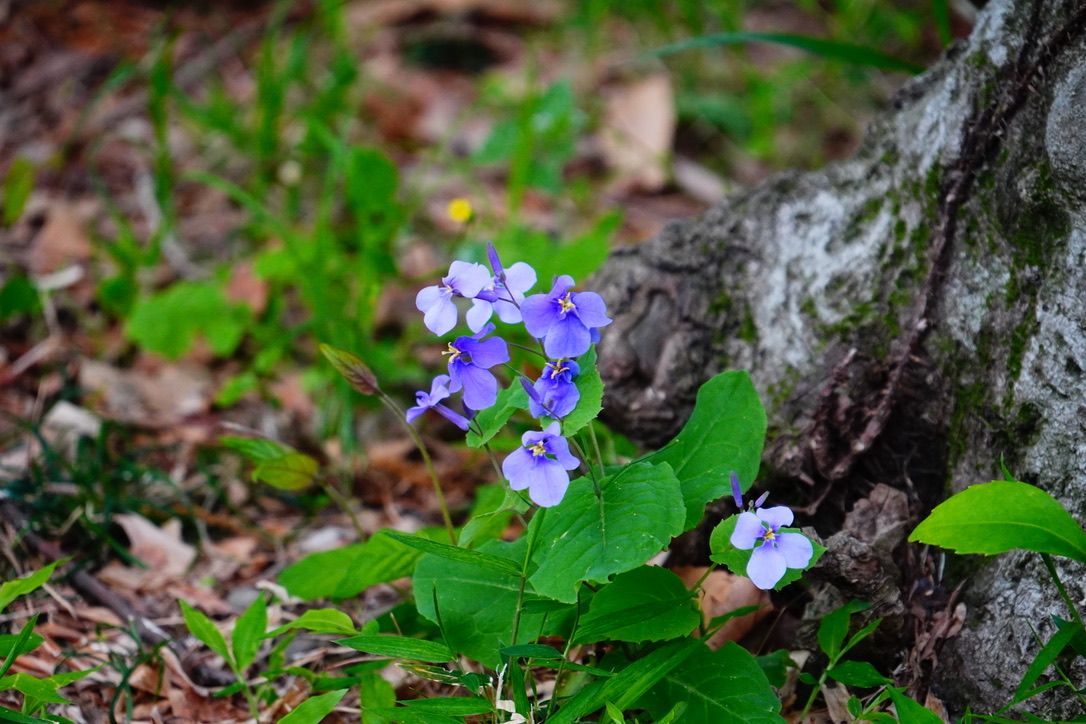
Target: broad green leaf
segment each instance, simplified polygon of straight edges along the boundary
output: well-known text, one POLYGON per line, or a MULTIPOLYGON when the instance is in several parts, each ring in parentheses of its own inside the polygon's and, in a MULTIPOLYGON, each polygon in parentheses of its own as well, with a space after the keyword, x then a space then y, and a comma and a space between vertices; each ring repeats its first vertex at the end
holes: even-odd
POLYGON ((475 448, 481 447, 492 439, 502 428, 516 411, 528 409, 528 395, 519 380, 514 380, 511 385, 500 392, 494 405, 478 413, 474 419, 482 434, 476 433, 474 427, 467 432, 466 441, 469 446, 475 448))
POLYGON ((819 622, 817 638, 820 647, 833 663, 843 652, 843 645, 849 630, 852 614, 869 608, 870 604, 857 601, 852 601, 822 616, 819 622))
MULTIPOLYGON (((419 560, 413 579, 414 597, 420 614, 429 620, 440 623, 448 644, 454 650, 493 668, 500 664, 498 652, 503 647, 532 641, 536 638, 544 621, 553 623, 559 620, 563 613, 523 613, 517 641, 512 640, 512 626, 520 585, 519 576, 476 565, 469 561, 459 561, 428 555, 419 560)), ((490 555, 503 558, 518 568, 525 555, 526 541, 524 537, 513 543, 492 540, 479 548, 490 555)))
POLYGON ((57 684, 47 679, 40 679, 25 673, 20 672, 0 678, 0 691, 15 690, 23 694, 27 697, 41 703, 51 703, 62 704, 69 702, 57 692, 57 684))
POLYGON ((505 647, 500 650, 500 655, 504 658, 523 658, 546 659, 564 659, 563 654, 554 647, 542 644, 520 644, 520 645, 505 647))
POLYGON ((899 721, 911 724, 942 724, 942 719, 933 712, 907 696, 902 689, 895 687, 887 687, 899 721))
POLYGON ((294 620, 277 628, 265 635, 266 638, 278 636, 290 630, 301 629, 322 634, 354 634, 356 630, 352 620, 347 614, 332 608, 306 610, 301 616, 294 620))
POLYGON ((0 721, 7 721, 16 724, 53 724, 52 720, 48 719, 44 719, 32 716, 10 709, 6 707, 0 706, 0 721))
POLYGON ((669 463, 680 483, 686 512, 683 530, 692 528, 702 519, 706 504, 731 492, 730 476, 733 471, 738 475, 744 492, 751 487, 758 472, 766 429, 765 411, 747 373, 742 371, 729 371, 717 375, 704 383, 698 392, 693 412, 681 431, 666 447, 647 457, 647 461, 669 463))
POLYGON ((220 444, 239 453, 252 462, 264 462, 280 458, 294 451, 293 449, 285 445, 268 439, 233 436, 223 436, 218 439, 220 444))
POLYGON ((8 605, 18 597, 34 591, 46 583, 56 568, 63 561, 58 561, 48 565, 21 578, 4 582, 0 587, 0 613, 4 610, 8 605))
POLYGON ((992 555, 1016 549, 1060 555, 1086 563, 1086 533, 1057 500, 1039 488, 1025 483, 1010 481, 995 481, 969 487, 940 504, 909 536, 909 542, 922 542, 964 553, 992 555))
POLYGON ((569 437, 576 433, 596 419, 602 409, 604 385, 599 373, 595 348, 593 347, 584 355, 577 360, 580 372, 574 381, 580 395, 577 405, 562 421, 561 429, 564 436, 569 437))
MULTIPOLYGON (((737 549, 731 543, 730 539, 738 520, 738 515, 732 515, 717 525, 710 537, 710 558, 715 562, 726 566, 734 573, 745 576, 753 549, 737 549)), ((814 566, 827 549, 816 540, 811 539, 813 553, 806 569, 787 569, 784 575, 774 587, 774 590, 779 590, 800 578, 804 571, 814 566)), ((798 528, 782 528, 780 532, 795 533, 803 533, 798 528)))
POLYGON ((3 224, 10 227, 21 216, 34 185, 35 169, 33 163, 27 158, 20 156, 11 162, 3 188, 3 224))
POLYGON ((395 707, 396 695, 394 687, 380 675, 379 671, 367 671, 360 677, 359 686, 359 692, 360 704, 363 709, 362 718, 362 724, 373 724, 382 720, 370 715, 368 710, 373 709, 395 707))
POLYGON ((15 660, 26 647, 34 636, 33 632, 40 614, 35 613, 30 617, 16 636, 0 666, 0 676, 5 675, 14 663, 15 660))
POLYGON ((454 660, 456 656, 443 644, 424 640, 398 636, 377 634, 378 635, 360 635, 336 641, 336 643, 365 653, 393 658, 434 663, 441 663, 454 660))
POLYGON ((557 543, 537 547, 532 556, 536 569, 529 579, 534 590, 543 596, 568 603, 576 603, 578 584, 583 581, 604 582, 611 576, 637 567, 664 548, 673 537, 682 531, 683 505, 679 485, 669 465, 641 462, 631 464, 608 476, 600 484, 602 500, 597 498, 590 480, 581 477, 573 481, 561 503, 536 515, 531 522, 529 535, 536 535, 536 540, 557 543))
MULTIPOLYGON (((608 701, 623 710, 630 708, 659 683, 662 679, 692 656, 708 649, 703 643, 695 639, 684 638, 667 642, 641 658, 631 662, 610 678, 590 684, 568 701, 552 716, 547 719, 548 724, 574 724, 593 712, 605 706, 608 701)), ((643 700, 637 705, 641 708, 650 708, 643 700)))
POLYGON ((430 697, 398 702, 404 706, 417 712, 425 713, 429 712, 453 716, 468 716, 494 713, 494 707, 489 701, 477 696, 465 696, 463 697, 430 697))
POLYGON ((469 519, 461 530, 458 541, 460 546, 469 547, 476 543, 498 538, 506 528, 515 513, 524 513, 530 506, 503 481, 496 484, 485 485, 476 488, 475 501, 469 519))
POLYGON ((1057 658, 1071 643, 1074 638, 1082 633, 1082 628, 1076 623, 1069 622, 1062 625, 1041 649, 1030 664, 1022 680, 1016 690, 1014 698, 1015 702, 1021 701, 1028 697, 1030 688, 1057 658))
POLYGON ((214 354, 223 357, 229 356, 239 344, 251 320, 251 313, 247 307, 231 303, 218 283, 214 281, 178 282, 163 291, 137 300, 125 325, 125 335, 145 349, 162 355, 170 359, 177 359, 188 351, 198 335, 204 336, 214 354))
POLYGON ((782 33, 744 31, 726 32, 691 38, 658 48, 651 54, 659 56, 669 55, 690 50, 753 43, 767 43, 793 47, 827 59, 862 66, 914 74, 922 72, 924 68, 910 62, 890 56, 875 49, 844 42, 803 35, 782 33))
POLYGON ((838 663, 826 671, 829 677, 847 686, 864 687, 876 687, 894 683, 890 679, 878 672, 873 665, 865 661, 855 661, 847 660, 838 663))
POLYGON ((41 298, 37 289, 29 278, 16 272, 6 280, 0 287, 0 323, 21 314, 30 314, 36 312, 40 307, 41 298))
POLYGON ((260 593, 249 607, 236 621, 232 635, 232 644, 235 661, 238 670, 244 672, 254 660, 264 636, 267 623, 267 613, 266 604, 263 593, 260 593))
POLYGON ((292 595, 307 600, 326 598, 339 599, 353 597, 372 585, 409 576, 422 554, 417 550, 402 544, 391 538, 386 530, 376 532, 366 543, 350 545, 339 549, 311 554, 288 567, 280 573, 278 581, 292 595))
POLYGON ((720 722, 779 723, 785 721, 779 716, 780 702, 758 663, 750 653, 736 644, 730 642, 717 651, 711 651, 702 643, 695 653, 665 675, 649 693, 640 699, 638 706, 643 707, 655 718, 662 717, 675 705, 681 702, 687 705, 682 720, 685 724, 716 724, 720 722))
POLYGON ((658 641, 687 635, 700 623, 701 615, 690 592, 675 574, 663 567, 643 566, 616 576, 613 582, 605 586, 593 596, 587 612, 582 615, 574 636, 574 644, 593 643, 606 640, 633 642, 658 641))
POLYGON ((5 634, 0 636, 0 658, 5 658, 15 650, 15 658, 35 649, 44 642, 44 638, 37 634, 31 634, 21 641, 23 637, 17 634, 5 634))
POLYGON ((449 560, 490 569, 496 572, 517 576, 521 574, 521 567, 514 563, 504 558, 427 539, 394 531, 388 531, 387 535, 399 542, 417 549, 423 552, 449 560))
POLYGON ((783 686, 786 680, 788 670, 797 667, 787 650, 780 649, 755 658, 772 686, 779 688, 783 686))
POLYGON ((279 720, 279 724, 317 724, 332 712, 349 690, 342 689, 309 698, 284 717, 279 720))
POLYGON ((190 606, 187 602, 180 599, 179 603, 185 623, 190 633, 216 653, 223 657, 228 663, 233 662, 224 636, 215 624, 206 615, 190 606))
POLYGON ((293 452, 279 457, 261 462, 253 469, 252 476, 255 481, 263 482, 278 489, 290 491, 303 490, 312 485, 319 468, 317 461, 311 457, 302 453, 293 452))

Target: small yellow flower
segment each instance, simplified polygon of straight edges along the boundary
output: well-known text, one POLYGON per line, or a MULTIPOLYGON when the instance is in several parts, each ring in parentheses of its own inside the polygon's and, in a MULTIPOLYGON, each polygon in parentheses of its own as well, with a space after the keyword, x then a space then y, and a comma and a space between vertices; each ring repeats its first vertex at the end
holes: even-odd
POLYGON ((455 222, 461 224, 467 223, 473 217, 473 209, 471 203, 467 198, 458 197, 453 199, 448 203, 447 210, 447 215, 455 222))

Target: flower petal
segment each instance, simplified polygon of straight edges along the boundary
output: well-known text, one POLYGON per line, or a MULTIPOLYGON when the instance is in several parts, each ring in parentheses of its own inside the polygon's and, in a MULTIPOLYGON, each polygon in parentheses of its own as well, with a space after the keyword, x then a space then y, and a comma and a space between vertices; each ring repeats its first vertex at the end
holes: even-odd
POLYGON ((462 430, 466 432, 469 428, 470 424, 467 418, 444 405, 440 404, 435 404, 433 409, 462 430))
POLYGON ((736 548, 746 550, 752 549, 762 536, 765 530, 764 526, 757 516, 749 512, 742 512, 739 517, 730 539, 731 544, 736 548))
POLYGON ((541 338, 545 336, 550 328, 559 318, 556 301, 547 295, 537 294, 527 297, 521 304, 521 314, 528 333, 535 338, 541 338))
POLYGON ((454 261, 450 266, 448 275, 445 279, 446 283, 462 296, 469 298, 473 298, 491 282, 492 276, 489 270, 481 264, 461 261, 454 261))
POLYGON ((549 328, 544 339, 544 351, 550 357, 577 357, 586 352, 591 344, 591 338, 587 328, 574 316, 570 315, 563 319, 559 319, 549 328))
POLYGON ((778 535, 777 549, 784 557, 788 568, 803 569, 808 565, 813 555, 813 547, 811 542, 806 536, 795 533, 782 533, 778 535))
POLYGON ((463 404, 475 410, 482 410, 490 407, 497 401, 498 383, 496 377, 487 370, 471 365, 465 365, 460 371, 460 380, 463 387, 463 404))
POLYGON ((501 338, 496 337, 475 342, 463 349, 470 355, 471 365, 485 369, 508 362, 510 358, 507 343, 501 338))
POLYGON ((580 466, 580 461, 570 453, 568 442, 564 437, 556 436, 552 436, 548 442, 548 449, 554 454, 558 464, 567 470, 572 470, 580 466))
POLYGON ((438 286, 429 286, 420 290, 416 296, 416 308, 420 311, 425 312, 437 302, 442 295, 442 288, 438 286))
POLYGON ((502 472, 513 490, 523 490, 528 488, 536 463, 531 453, 525 448, 521 447, 515 450, 506 457, 502 465, 502 472))
POLYGON ((428 409, 428 406, 419 405, 408 408, 405 416, 408 423, 412 423, 428 409))
POLYGON ((450 393, 448 387, 451 381, 448 375, 439 375, 434 378, 431 387, 431 391, 428 396, 427 406, 432 406, 449 397, 450 393))
POLYGON ((562 466, 553 461, 543 460, 538 463, 529 488, 529 497, 536 503, 542 507, 550 507, 558 504, 562 500, 569 485, 569 476, 562 466))
POLYGON ((599 294, 592 292, 582 292, 573 294, 571 300, 575 306, 577 315, 586 327, 595 328, 606 326, 613 321, 606 315, 606 304, 599 294))
POLYGON ((753 551, 747 567, 747 576, 757 587, 763 590, 770 590, 778 583, 786 571, 787 567, 784 555, 770 546, 760 546, 753 551))
POLYGON ((555 278, 552 288, 548 295, 549 296, 555 299, 565 294, 575 283, 573 278, 568 275, 562 275, 555 278))
POLYGON ((424 312, 424 325, 433 333, 440 336, 445 334, 455 327, 457 320, 458 312, 456 307, 449 296, 443 295, 424 312))
POLYGON ((760 508, 755 511, 758 518, 767 523, 775 529, 789 525, 793 522, 794 516, 792 511, 787 506, 777 506, 770 508, 760 508))
POLYGON ((537 275, 535 271, 531 266, 524 262, 516 262, 505 271, 505 285, 508 290, 515 294, 522 294, 526 292, 534 286, 537 280, 537 275))
POLYGON ((472 300, 472 308, 468 310, 465 316, 468 327, 473 332, 479 332, 486 324, 489 320, 493 312, 493 306, 491 302, 485 301, 477 298, 472 300))

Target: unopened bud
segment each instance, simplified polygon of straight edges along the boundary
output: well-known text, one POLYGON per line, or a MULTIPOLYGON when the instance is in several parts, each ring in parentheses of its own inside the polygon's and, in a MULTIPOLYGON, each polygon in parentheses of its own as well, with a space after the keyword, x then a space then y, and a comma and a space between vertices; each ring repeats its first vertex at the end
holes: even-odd
POLYGON ((319 350, 333 366, 351 385, 359 393, 367 395, 377 395, 380 390, 377 378, 364 362, 352 353, 322 343, 319 350))

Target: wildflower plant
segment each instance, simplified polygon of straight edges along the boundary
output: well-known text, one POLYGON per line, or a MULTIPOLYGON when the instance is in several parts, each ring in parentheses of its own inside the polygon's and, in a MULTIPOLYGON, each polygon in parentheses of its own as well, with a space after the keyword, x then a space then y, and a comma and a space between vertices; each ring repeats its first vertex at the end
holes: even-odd
MULTIPOLYGON (((413 599, 338 642, 371 655, 396 660, 415 675, 461 689, 454 699, 394 702, 361 688, 365 721, 419 721, 439 714, 452 721, 483 714, 487 721, 577 722, 598 712, 645 712, 636 720, 781 722, 779 701, 760 661, 734 642, 714 651, 705 643, 731 616, 706 619, 699 609, 700 580, 692 588, 667 568, 647 565, 675 537, 699 524, 707 504, 733 493, 739 503, 757 474, 766 427, 765 412, 746 373, 725 371, 702 386, 690 420, 674 440, 660 450, 631 461, 605 459, 594 422, 602 408, 604 386, 597 367, 595 345, 611 320, 601 295, 578 287, 570 275, 541 280, 528 262, 505 263, 491 245, 486 265, 455 260, 440 281, 421 290, 415 300, 426 327, 441 339, 444 366, 406 411, 381 387, 358 357, 326 346, 322 352, 359 392, 377 396, 399 417, 429 462, 419 426, 441 418, 466 431, 466 444, 490 455, 501 482, 479 488, 477 503, 458 527, 444 500, 435 468, 428 464, 446 528, 410 534, 386 529, 348 548, 314 554, 285 569, 278 580, 292 595, 307 599, 352 597, 373 584, 411 576, 413 599), (513 436, 500 434, 509 425, 519 425, 513 436)), ((786 507, 761 508, 763 500, 720 526, 712 539, 728 548, 722 561, 764 588, 783 586, 816 561, 823 549, 790 527, 792 515, 786 507)), ((342 636, 342 626, 322 632, 314 615, 312 631, 342 636)))

